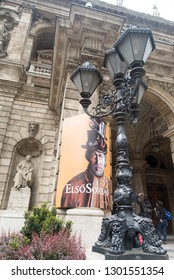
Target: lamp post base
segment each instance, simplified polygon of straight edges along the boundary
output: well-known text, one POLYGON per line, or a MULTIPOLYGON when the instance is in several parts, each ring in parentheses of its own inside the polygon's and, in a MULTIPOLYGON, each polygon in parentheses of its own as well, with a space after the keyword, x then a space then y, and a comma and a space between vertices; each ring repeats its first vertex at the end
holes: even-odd
POLYGON ((123 254, 121 255, 117 255, 108 253, 106 248, 99 247, 94 245, 93 247, 92 245, 92 251, 97 253, 105 255, 105 260, 169 260, 169 258, 168 254, 162 255, 151 254, 142 252, 142 248, 140 248, 132 249, 131 251, 127 251, 123 254))
POLYGON ((92 248, 93 251, 99 253, 104 254, 106 259, 148 259, 157 259, 159 260, 168 259, 167 251, 161 245, 161 241, 158 240, 152 220, 148 218, 141 217, 137 215, 132 211, 132 207, 124 206, 119 209, 118 213, 109 217, 104 217, 102 221, 101 230, 100 236, 97 241, 92 248), (142 244, 140 245, 137 238, 139 234, 142 238, 142 244))

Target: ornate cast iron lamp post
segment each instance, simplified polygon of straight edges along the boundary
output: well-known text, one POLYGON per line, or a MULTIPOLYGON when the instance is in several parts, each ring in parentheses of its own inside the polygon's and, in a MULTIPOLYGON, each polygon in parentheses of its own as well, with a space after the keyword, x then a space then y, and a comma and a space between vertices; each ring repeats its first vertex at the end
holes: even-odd
POLYGON ((83 106, 84 110, 89 116, 101 118, 110 115, 116 120, 117 128, 116 147, 117 145, 117 161, 116 172, 117 188, 114 194, 114 202, 117 208, 117 214, 103 218, 100 235, 92 250, 106 254, 106 259, 116 259, 120 256, 124 257, 126 250, 131 250, 133 246, 133 241, 137 233, 141 234, 143 238, 143 243, 142 248, 144 253, 152 255, 156 257, 165 258, 166 252, 162 247, 156 236, 155 230, 151 219, 138 216, 133 212, 132 205, 135 200, 135 196, 131 187, 132 176, 132 169, 130 165, 128 153, 128 140, 126 134, 126 119, 129 117, 133 124, 137 122, 139 107, 146 86, 142 78, 145 73, 143 67, 150 53, 155 49, 155 45, 152 33, 149 29, 142 29, 134 27, 126 30, 115 43, 113 48, 105 52, 104 66, 114 78, 114 90, 111 92, 99 97, 99 101, 96 107, 94 114, 89 113, 88 108, 91 103, 90 98, 97 87, 102 81, 102 77, 97 68, 87 61, 81 67, 80 65, 70 77, 79 91, 81 96, 80 104, 83 106))

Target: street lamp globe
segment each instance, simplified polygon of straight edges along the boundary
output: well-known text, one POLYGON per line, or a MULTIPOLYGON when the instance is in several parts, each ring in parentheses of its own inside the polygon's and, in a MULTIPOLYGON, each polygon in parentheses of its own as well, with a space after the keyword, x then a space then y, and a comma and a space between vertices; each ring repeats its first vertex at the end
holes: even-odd
POLYGON ((102 81, 102 77, 98 69, 93 65, 89 62, 84 62, 82 66, 78 66, 78 67, 70 77, 73 82, 76 86, 82 98, 90 98, 97 87, 102 81))
POLYGON ((150 54, 155 48, 155 45, 152 33, 150 29, 145 29, 134 27, 126 29, 126 30, 120 37, 116 42, 114 45, 115 48, 118 52, 123 61, 124 61, 129 65, 131 69, 138 66, 143 66, 150 54))

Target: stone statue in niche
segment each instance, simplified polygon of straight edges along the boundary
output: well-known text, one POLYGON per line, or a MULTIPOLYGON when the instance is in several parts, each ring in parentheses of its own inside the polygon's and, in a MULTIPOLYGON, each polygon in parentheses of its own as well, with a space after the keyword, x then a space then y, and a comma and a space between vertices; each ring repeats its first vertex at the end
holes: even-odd
POLYGON ((28 128, 29 136, 32 138, 34 138, 36 135, 39 129, 39 124, 34 122, 30 123, 29 124, 28 128))
POLYGON ((6 45, 8 42, 10 38, 10 36, 8 28, 7 20, 5 18, 1 21, 0 22, 0 58, 2 58, 6 56, 7 54, 6 49, 5 51, 6 45))
POLYGON ((17 166, 17 172, 14 178, 14 188, 21 189, 19 188, 31 187, 33 180, 34 163, 31 160, 31 155, 27 155, 25 159, 20 162, 19 163, 17 166))

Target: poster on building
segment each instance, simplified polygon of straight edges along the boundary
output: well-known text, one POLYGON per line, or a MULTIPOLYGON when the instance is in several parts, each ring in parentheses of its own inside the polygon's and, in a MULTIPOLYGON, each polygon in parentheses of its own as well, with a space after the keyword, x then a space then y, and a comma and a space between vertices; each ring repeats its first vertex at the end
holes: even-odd
POLYGON ((88 207, 94 207, 111 210, 111 183, 110 179, 111 175, 110 154, 110 132, 109 125, 104 121, 97 118, 90 118, 85 114, 74 116, 64 120, 62 132, 61 151, 58 182, 57 186, 56 207, 65 208, 88 207))

